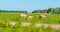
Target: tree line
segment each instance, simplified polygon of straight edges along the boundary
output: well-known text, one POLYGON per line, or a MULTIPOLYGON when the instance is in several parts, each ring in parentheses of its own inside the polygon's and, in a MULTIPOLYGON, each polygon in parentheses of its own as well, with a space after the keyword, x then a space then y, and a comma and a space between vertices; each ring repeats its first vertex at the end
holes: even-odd
MULTIPOLYGON (((32 11, 32 13, 49 13, 56 14, 60 14, 60 8, 47 8, 49 9, 37 10, 32 11)), ((19 13, 29 13, 26 11, 10 11, 4 10, 0 10, 0 12, 8 12, 19 13)))
POLYGON ((14 13, 27 13, 27 11, 10 11, 4 10, 0 10, 0 13, 4 12, 11 13, 9 12, 14 13))
POLYGON ((31 13, 49 13, 56 14, 60 14, 60 8, 47 8, 49 9, 39 10, 35 10, 31 13))

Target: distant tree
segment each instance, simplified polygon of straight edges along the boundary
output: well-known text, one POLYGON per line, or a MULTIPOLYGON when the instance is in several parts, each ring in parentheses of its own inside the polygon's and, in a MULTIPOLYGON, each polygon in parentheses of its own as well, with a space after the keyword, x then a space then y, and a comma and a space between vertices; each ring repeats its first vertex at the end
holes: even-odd
POLYGON ((45 9, 44 8, 43 13, 46 13, 47 11, 47 9, 45 9))
POLYGON ((49 9, 39 10, 35 10, 31 13, 49 13, 56 14, 60 14, 60 8, 47 8, 49 9))
POLYGON ((59 14, 60 14, 60 12, 59 8, 49 8, 47 11, 47 13, 59 14))
POLYGON ((17 13, 27 13, 27 11, 10 11, 4 10, 0 10, 0 12, 5 12, 10 13, 8 12, 17 13))
POLYGON ((55 8, 54 11, 55 14, 60 14, 59 8, 55 8))
POLYGON ((44 11, 40 10, 35 10, 31 13, 42 13, 44 11))
POLYGON ((52 8, 48 8, 47 13, 51 13, 52 12, 52 8))

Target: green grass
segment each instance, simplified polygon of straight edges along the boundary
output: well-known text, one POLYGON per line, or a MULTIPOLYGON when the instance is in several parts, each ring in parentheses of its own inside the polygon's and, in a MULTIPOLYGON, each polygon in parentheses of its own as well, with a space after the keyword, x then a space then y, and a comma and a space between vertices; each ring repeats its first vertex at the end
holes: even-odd
POLYGON ((49 27, 50 28, 39 27, 41 28, 36 28, 34 25, 34 23, 41 23, 54 24, 60 24, 60 14, 49 14, 49 16, 48 17, 44 19, 45 18, 39 19, 39 14, 29 14, 29 16, 33 16, 33 19, 28 19, 28 17, 24 18, 22 18, 20 17, 20 13, 15 14, 17 13, 13 14, 15 13, 11 14, 6 13, 4 14, 5 13, 0 13, 0 32, 60 32, 60 30, 55 30, 49 27), (21 24, 23 22, 27 22, 32 23, 32 25, 28 27, 22 27, 21 24), (9 23, 10 21, 19 22, 14 26, 12 26, 6 23, 9 23), (3 22, 4 22, 4 23, 3 24, 3 22))
POLYGON ((50 15, 46 18, 39 19, 39 14, 29 14, 29 16, 33 16, 33 19, 28 19, 28 17, 24 18, 21 19, 19 12, 18 14, 14 13, 16 14, 12 13, 14 14, 7 14, 1 13, 0 16, 0 21, 13 21, 26 22, 37 22, 42 23, 55 24, 60 24, 60 14, 48 14, 50 15))
POLYGON ((0 32, 60 32, 60 30, 56 30, 49 28, 45 28, 43 27, 37 28, 33 26, 29 26, 31 27, 0 27, 0 32))

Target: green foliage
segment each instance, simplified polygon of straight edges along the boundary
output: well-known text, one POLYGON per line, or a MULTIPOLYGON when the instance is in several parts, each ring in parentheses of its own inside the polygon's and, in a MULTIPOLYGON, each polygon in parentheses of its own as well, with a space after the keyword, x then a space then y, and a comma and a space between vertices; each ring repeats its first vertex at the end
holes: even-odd
POLYGON ((27 11, 10 11, 4 10, 0 10, 0 13, 4 13, 2 12, 7 13, 27 13, 27 11))
MULTIPOLYGON (((58 7, 54 8, 50 8, 46 9, 35 10, 31 12, 33 13, 49 13, 56 14, 60 14, 60 8, 58 7)), ((30 12, 24 11, 10 11, 4 10, 0 10, 0 13, 4 13, 2 12, 7 13, 28 13, 30 12)))
POLYGON ((49 13, 56 14, 60 14, 60 8, 47 8, 49 9, 39 10, 35 10, 31 12, 33 13, 49 13))

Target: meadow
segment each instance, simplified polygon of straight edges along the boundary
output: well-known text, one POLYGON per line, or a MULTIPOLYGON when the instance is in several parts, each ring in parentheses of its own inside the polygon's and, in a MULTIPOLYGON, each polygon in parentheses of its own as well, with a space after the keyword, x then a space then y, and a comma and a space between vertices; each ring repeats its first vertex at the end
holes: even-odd
POLYGON ((60 28, 59 30, 55 30, 49 27, 47 28, 43 27, 45 26, 37 27, 36 28, 35 23, 39 23, 50 24, 60 24, 60 14, 49 14, 47 18, 43 18, 39 19, 39 14, 37 13, 29 13, 29 14, 26 18, 22 18, 20 17, 20 13, 0 13, 0 32, 60 32, 60 28), (29 26, 22 27, 21 23, 22 25, 22 22, 27 22, 32 24, 29 26), (16 25, 12 25, 8 24, 11 22, 16 22, 16 25), (27 17, 29 16, 33 16, 33 18, 31 19, 27 17))

